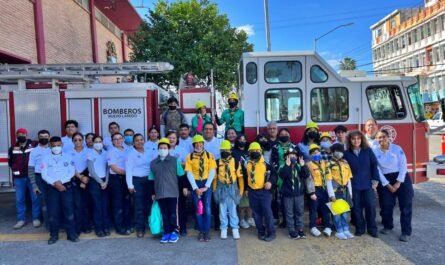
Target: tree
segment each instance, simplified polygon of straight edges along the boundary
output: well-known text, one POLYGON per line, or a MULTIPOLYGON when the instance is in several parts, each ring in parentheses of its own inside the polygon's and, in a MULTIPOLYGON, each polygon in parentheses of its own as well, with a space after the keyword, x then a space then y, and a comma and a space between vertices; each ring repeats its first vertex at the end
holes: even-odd
POLYGON ((356 60, 353 59, 349 57, 345 57, 340 63, 340 70, 356 70, 356 60))
POLYGON ((224 93, 228 92, 231 86, 236 84, 237 68, 242 52, 253 51, 253 45, 248 43, 246 33, 230 26, 227 16, 218 14, 217 4, 211 3, 207 0, 199 0, 179 1, 171 3, 165 0, 159 0, 155 5, 154 10, 150 9, 146 19, 142 24, 140 29, 132 38, 133 50, 132 61, 165 61, 170 63, 176 68, 167 75, 152 75, 149 80, 161 85, 171 85, 178 86, 181 75, 190 71, 201 78, 207 76, 210 70, 214 69, 214 80, 215 88, 224 93))

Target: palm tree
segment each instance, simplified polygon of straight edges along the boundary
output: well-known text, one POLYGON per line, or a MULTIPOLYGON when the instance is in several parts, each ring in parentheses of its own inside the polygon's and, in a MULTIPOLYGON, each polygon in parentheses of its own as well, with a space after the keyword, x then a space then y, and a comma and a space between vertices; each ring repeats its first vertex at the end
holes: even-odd
POLYGON ((356 70, 356 60, 353 59, 349 57, 345 57, 340 63, 340 69, 343 70, 356 70))

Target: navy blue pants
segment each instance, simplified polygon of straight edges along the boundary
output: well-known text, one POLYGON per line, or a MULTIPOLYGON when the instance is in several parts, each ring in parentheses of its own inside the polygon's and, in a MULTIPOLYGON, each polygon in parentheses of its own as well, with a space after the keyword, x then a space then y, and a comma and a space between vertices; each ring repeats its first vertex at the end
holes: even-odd
MULTIPOLYGON (((397 198, 398 202, 400 211, 400 222, 401 226, 402 234, 407 235, 411 235, 412 231, 411 223, 412 217, 412 201, 414 194, 414 192, 410 176, 407 174, 403 183, 401 183, 400 188, 394 193, 390 192, 388 188, 381 186, 379 188, 380 204, 381 210, 382 222, 385 228, 389 229, 393 229, 393 213, 397 198)), ((385 174, 386 179, 393 185, 397 182, 398 172, 396 173, 385 174)))
POLYGON ((44 224, 46 229, 49 231, 49 223, 48 218, 49 220, 48 214, 46 201, 48 200, 46 199, 47 193, 47 184, 42 178, 41 173, 35 173, 35 178, 37 187, 38 187, 41 192, 38 196, 38 198, 40 201, 41 211, 44 224))
POLYGON ((72 183, 68 183, 64 185, 67 191, 60 192, 55 188, 51 185, 47 185, 47 202, 49 222, 50 232, 50 237, 58 238, 59 229, 61 223, 60 216, 61 210, 64 218, 64 227, 67 234, 69 238, 76 238, 74 223, 74 209, 73 190, 72 183))
MULTIPOLYGON (((101 185, 92 178, 88 184, 88 190, 91 195, 93 203, 93 216, 94 228, 96 233, 101 232, 108 231, 110 230, 109 207, 109 199, 108 188, 104 190, 101 189, 101 185)), ((105 181, 105 177, 103 180, 105 181)))
POLYGON ((275 234, 275 230, 272 209, 271 205, 272 201, 272 192, 265 190, 255 190, 249 189, 248 194, 249 204, 254 214, 255 223, 259 236, 271 236, 275 234))
POLYGON ((126 228, 124 225, 124 196, 126 195, 126 191, 125 176, 120 175, 110 174, 109 177, 108 190, 110 198, 112 209, 112 213, 114 221, 115 228, 117 232, 125 232, 126 228))
POLYGON ((187 207, 186 203, 187 201, 187 197, 184 196, 182 191, 181 189, 179 193, 178 204, 178 212, 179 224, 180 232, 183 233, 187 233, 187 226, 186 228, 187 222, 187 207))
POLYGON ((133 177, 133 182, 135 190, 134 197, 134 203, 135 223, 135 227, 136 231, 141 232, 145 231, 148 218, 148 213, 151 208, 152 202, 151 196, 149 196, 149 182, 147 177, 133 177))
POLYGON ((74 206, 75 226, 76 233, 79 234, 83 231, 90 229, 90 217, 88 209, 88 190, 80 188, 80 182, 76 181, 73 181, 74 206))
POLYGON ((373 235, 377 233, 377 227, 375 219, 376 217, 376 200, 374 190, 371 188, 363 190, 358 190, 354 189, 352 190, 353 198, 353 216, 354 214, 356 233, 359 234, 365 234, 365 226, 369 234, 373 235), (365 212, 365 218, 363 215, 363 209, 365 212))
POLYGON ((163 224, 164 233, 168 233, 177 232, 179 231, 178 212, 178 198, 163 198, 157 200, 161 211, 163 224))
POLYGON ((331 214, 329 209, 326 205, 327 202, 329 202, 328 194, 326 190, 321 187, 315 187, 315 194, 318 198, 316 200, 308 199, 309 201, 309 214, 310 228, 316 227, 316 221, 317 215, 320 209, 321 214, 322 222, 322 223, 325 228, 330 228, 332 227, 331 218, 331 214))

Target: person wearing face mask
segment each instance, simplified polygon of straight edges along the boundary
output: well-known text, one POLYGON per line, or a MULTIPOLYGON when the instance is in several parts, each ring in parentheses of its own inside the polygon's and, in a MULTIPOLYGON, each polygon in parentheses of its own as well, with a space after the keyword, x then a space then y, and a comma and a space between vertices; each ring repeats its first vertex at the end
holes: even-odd
POLYGON ((187 174, 187 178, 193 190, 192 196, 194 205, 196 210, 196 219, 198 226, 199 233, 198 237, 198 241, 203 242, 209 242, 211 239, 209 234, 211 223, 211 197, 212 191, 210 188, 215 175, 216 163, 213 154, 208 152, 204 148, 204 138, 200 135, 195 135, 193 138, 194 152, 188 155, 186 161, 185 170, 187 174), (198 214, 198 204, 202 204, 203 209, 202 214, 198 214))
POLYGON ((129 151, 125 161, 126 182, 129 193, 134 196, 135 227, 138 239, 144 237, 146 227, 146 221, 148 217, 148 211, 151 207, 152 202, 149 196, 149 188, 148 177, 150 173, 150 163, 153 158, 150 153, 145 151, 144 146, 144 137, 140 134, 135 134, 133 138, 134 142, 134 148, 129 151))
POLYGON ((148 179, 150 180, 153 187, 152 192, 152 199, 158 202, 161 212, 164 232, 160 242, 163 243, 176 243, 179 239, 179 226, 177 213, 179 192, 179 182, 184 178, 181 178, 185 173, 179 159, 170 155, 169 156, 170 141, 166 137, 159 140, 158 149, 158 155, 150 164, 151 172, 148 179))
POLYGON ((212 118, 206 112, 206 106, 204 102, 202 101, 198 101, 195 106, 197 113, 192 119, 192 124, 191 128, 192 132, 192 135, 199 134, 203 135, 203 132, 204 124, 208 123, 212 123, 212 118))
POLYGON ((102 136, 95 136, 93 140, 93 150, 90 151, 87 156, 87 162, 89 174, 92 179, 88 185, 88 189, 92 197, 93 205, 93 217, 94 229, 97 237, 110 236, 109 202, 109 196, 107 187, 109 178, 109 171, 107 163, 107 153, 104 149, 102 136))
POLYGON ((302 141, 298 144, 299 150, 302 152, 305 162, 309 162, 311 159, 309 152, 309 149, 310 145, 315 144, 319 145, 320 144, 319 139, 319 129, 318 125, 314 122, 308 122, 306 126, 303 137, 302 141))
MULTIPOLYGON (((261 146, 263 154, 264 160, 265 158, 266 163, 270 163, 270 159, 272 154, 272 147, 276 145, 271 145, 271 141, 268 140, 266 134, 262 133, 261 132, 258 136, 257 134, 256 140, 261 146)), ((277 142, 278 144, 278 141, 277 142)))
POLYGON ((123 146, 127 153, 128 153, 132 150, 134 150, 134 140, 133 138, 135 134, 133 130, 129 128, 124 131, 124 144, 123 146))
POLYGON ((26 206, 26 193, 29 192, 31 196, 32 206, 32 215, 33 225, 36 227, 40 226, 40 202, 37 196, 33 191, 33 187, 28 176, 28 166, 30 153, 32 150, 31 140, 27 138, 28 131, 24 128, 19 128, 16 133, 17 141, 15 145, 10 147, 8 151, 8 164, 11 170, 15 185, 16 193, 16 202, 17 222, 13 228, 16 229, 20 229, 25 226, 26 206))
POLYGON ((330 148, 332 144, 332 140, 331 135, 327 132, 325 132, 320 135, 320 143, 321 153, 322 159, 328 162, 332 159, 332 153, 330 149, 330 148))
POLYGON ((243 110, 239 109, 237 105, 238 105, 238 96, 233 92, 229 95, 228 99, 229 109, 224 110, 220 119, 215 113, 215 118, 216 122, 219 126, 223 124, 225 124, 225 128, 226 132, 229 128, 234 128, 238 135, 239 134, 244 133, 244 114, 243 110))
POLYGON ((316 237, 320 236, 321 234, 316 225, 316 220, 319 210, 322 216, 322 224, 324 227, 323 233, 329 238, 332 232, 331 226, 332 227, 330 215, 330 211, 326 205, 328 201, 328 194, 326 188, 326 180, 331 178, 329 168, 326 161, 321 159, 320 147, 316 144, 312 144, 309 148, 309 153, 312 159, 307 164, 314 182, 315 190, 315 196, 311 196, 309 203, 309 216, 310 222, 311 234, 316 237))
POLYGON ((254 142, 249 145, 249 161, 246 167, 249 204, 253 212, 259 239, 269 242, 274 240, 276 236, 271 206, 272 200, 272 192, 277 180, 277 175, 274 167, 264 161, 261 151, 261 147, 258 142, 254 142))
POLYGON ((68 240, 74 242, 78 242, 79 240, 75 230, 74 209, 72 178, 75 176, 75 168, 72 162, 71 156, 62 152, 63 146, 61 138, 57 136, 53 136, 50 140, 51 154, 45 156, 42 160, 41 166, 42 170, 42 178, 47 184, 47 202, 50 232, 50 237, 48 241, 49 245, 56 243, 58 239, 59 229, 61 224, 60 215, 60 211, 63 211, 64 220, 63 225, 65 232, 66 230, 68 240))
POLYGON ((244 181, 240 163, 233 158, 231 154, 231 145, 228 140, 224 140, 221 144, 220 151, 221 149, 221 159, 216 160, 217 169, 216 170, 216 176, 213 181, 213 189, 215 202, 219 205, 219 212, 221 235, 221 239, 227 239, 227 231, 230 218, 230 226, 232 229, 232 235, 234 239, 240 239, 238 222, 239 222, 236 208, 244 191, 244 181))
MULTIPOLYGON (((351 170, 347 162, 343 160, 344 146, 342 143, 336 143, 331 146, 332 158, 328 165, 331 174, 327 176, 326 183, 328 194, 330 201, 335 202, 336 200, 343 199, 350 205, 352 205, 352 188, 350 179, 353 177, 351 170)), ((349 212, 344 212, 344 213, 332 216, 336 230, 335 236, 339 239, 350 239, 354 237, 350 232, 348 222, 349 216, 349 212)))
MULTIPOLYGON (((33 192, 37 195, 40 205, 40 211, 44 221, 46 229, 49 230, 47 210, 45 196, 46 192, 46 185, 42 178, 41 173, 41 164, 43 157, 51 153, 49 146, 49 141, 50 135, 49 131, 45 130, 40 130, 38 133, 38 145, 32 149, 29 156, 28 169, 28 173, 33 192)), ((34 225, 37 227, 41 224, 40 220, 36 220, 34 225)))
POLYGON ((161 137, 165 137, 166 133, 171 130, 175 131, 179 131, 179 126, 183 123, 187 123, 187 120, 184 114, 178 108, 178 104, 179 106, 178 100, 174 97, 170 97, 167 102, 168 106, 168 110, 162 113, 160 123, 161 125, 160 130, 161 137))

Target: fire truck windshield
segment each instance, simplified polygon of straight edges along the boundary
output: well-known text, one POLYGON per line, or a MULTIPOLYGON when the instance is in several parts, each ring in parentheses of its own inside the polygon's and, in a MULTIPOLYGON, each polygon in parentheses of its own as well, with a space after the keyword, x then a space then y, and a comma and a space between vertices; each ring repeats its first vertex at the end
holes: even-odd
POLYGON ((408 93, 410 101, 416 120, 420 122, 426 120, 425 115, 424 107, 421 96, 419 88, 419 83, 418 83, 408 86, 408 93))

